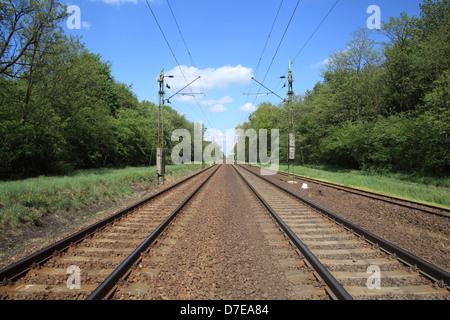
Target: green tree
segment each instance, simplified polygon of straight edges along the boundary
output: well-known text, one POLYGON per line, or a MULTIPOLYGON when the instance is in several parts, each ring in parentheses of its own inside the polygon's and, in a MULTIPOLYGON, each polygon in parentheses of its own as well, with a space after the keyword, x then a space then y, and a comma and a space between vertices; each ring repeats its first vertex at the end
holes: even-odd
POLYGON ((56 30, 61 30, 58 24, 68 16, 63 5, 54 0, 12 0, 0 2, 0 75, 16 76, 20 74, 24 68, 31 68, 38 51, 42 52, 45 48, 48 41, 51 41, 52 36, 56 30), (28 60, 23 58, 28 56, 28 60))

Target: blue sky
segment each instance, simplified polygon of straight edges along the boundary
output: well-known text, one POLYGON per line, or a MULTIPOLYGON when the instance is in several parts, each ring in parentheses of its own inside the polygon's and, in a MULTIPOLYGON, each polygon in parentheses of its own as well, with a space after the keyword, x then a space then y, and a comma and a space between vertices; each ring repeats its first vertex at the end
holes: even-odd
MULTIPOLYGON (((178 95, 171 99, 171 106, 191 121, 201 121, 210 129, 214 128, 223 133, 248 119, 249 114, 260 102, 268 101, 277 104, 282 101, 275 96, 248 96, 244 93, 268 92, 250 79, 253 75, 260 83, 267 76, 263 84, 284 98, 286 93, 279 78, 287 72, 289 59, 294 59, 318 25, 333 6, 337 0, 300 0, 284 0, 270 37, 269 33, 282 0, 169 0, 170 4, 190 53, 189 55, 170 10, 167 0, 152 0, 148 1, 175 55, 175 60, 145 0, 65 0, 67 5, 76 5, 80 8, 82 25, 81 29, 69 29, 64 26, 68 33, 81 36, 88 50, 101 55, 104 60, 112 63, 112 72, 117 81, 133 85, 133 90, 140 100, 158 101, 158 84, 156 80, 161 68, 176 78, 166 79, 172 90, 167 90, 166 99, 200 74, 201 79, 195 82, 185 93, 204 93, 200 95, 178 95), (292 16, 292 20, 280 46, 281 39, 292 16), (267 47, 262 55, 267 40, 267 47)), ((366 27, 368 18, 367 7, 377 5, 381 11, 381 19, 386 22, 390 16, 398 17, 403 10, 411 16, 420 14, 420 0, 340 0, 324 22, 292 64, 294 76, 294 93, 302 94, 320 80, 325 61, 334 50, 342 49, 351 38, 350 34, 360 27, 366 27)))

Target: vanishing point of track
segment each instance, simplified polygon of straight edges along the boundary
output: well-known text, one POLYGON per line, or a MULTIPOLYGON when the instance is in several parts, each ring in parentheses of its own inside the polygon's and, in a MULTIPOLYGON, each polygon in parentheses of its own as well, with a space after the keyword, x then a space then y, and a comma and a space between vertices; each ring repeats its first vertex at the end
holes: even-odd
POLYGON ((223 299, 450 299, 448 288, 450 278, 448 273, 370 233, 276 185, 241 166, 220 165, 208 168, 159 193, 0 271, 0 298, 9 299, 223 299), (67 267, 74 265, 81 269, 81 288, 76 290, 67 288, 67 267), (381 279, 377 284, 373 279, 381 279))

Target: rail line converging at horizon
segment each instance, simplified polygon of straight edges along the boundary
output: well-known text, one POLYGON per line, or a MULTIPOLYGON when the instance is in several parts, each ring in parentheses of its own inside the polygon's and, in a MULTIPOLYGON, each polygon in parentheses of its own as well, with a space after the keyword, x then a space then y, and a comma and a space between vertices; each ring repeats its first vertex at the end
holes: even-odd
MULTIPOLYGON (((285 181, 297 181, 301 183, 311 183, 325 187, 346 192, 368 198, 407 208, 416 210, 445 218, 450 218, 450 209, 444 207, 407 199, 402 198, 363 189, 330 182, 319 179, 316 179, 302 175, 289 175, 288 173, 281 171, 277 171, 276 174, 286 177, 285 181)), ((259 168, 252 165, 246 165, 250 167, 259 168)))
POLYGON ((254 172, 250 167, 235 164, 229 165, 219 164, 207 168, 140 202, 135 204, 20 261, 0 270, 0 298, 13 300, 42 299, 86 299, 90 300, 109 299, 141 300, 174 299, 190 300, 257 299, 306 300, 423 299, 449 299, 450 278, 448 272, 405 250, 254 172), (74 265, 78 282, 69 283, 76 275, 67 271, 74 265))
POLYGON ((439 292, 435 291, 438 286, 447 287, 450 280, 449 273, 417 257, 389 242, 291 192, 248 169, 243 169, 243 174, 255 187, 274 212, 279 212, 278 218, 293 235, 299 238, 300 245, 307 247, 310 251, 318 254, 313 257, 323 262, 324 268, 331 271, 335 282, 340 284, 345 283, 346 292, 353 297, 377 299, 378 298, 414 298, 437 294, 449 295, 447 290, 439 292), (367 286, 368 277, 366 272, 370 266, 375 266, 383 276, 383 285, 373 290, 367 286), (423 277, 430 279, 424 281, 423 277))
POLYGON ((183 205, 183 199, 211 176, 211 171, 218 168, 207 168, 163 190, 152 196, 116 213, 111 216, 59 241, 5 268, 0 271, 0 297, 4 299, 73 299, 86 298, 101 288, 106 287, 101 283, 110 277, 117 277, 118 272, 123 272, 123 262, 129 263, 139 251, 148 246, 154 237, 165 228, 176 213, 178 208, 183 205), (82 270, 81 279, 82 284, 79 289, 72 290, 67 283, 67 269, 72 266, 77 266, 82 270))

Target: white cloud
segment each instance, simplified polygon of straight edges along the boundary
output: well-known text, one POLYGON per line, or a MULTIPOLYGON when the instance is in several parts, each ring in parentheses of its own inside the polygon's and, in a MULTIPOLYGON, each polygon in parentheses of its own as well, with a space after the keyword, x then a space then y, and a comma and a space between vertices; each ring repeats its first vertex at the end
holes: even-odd
MULTIPOLYGON (((190 103, 194 104, 198 102, 198 98, 197 98, 193 95, 184 95, 180 94, 175 96, 170 100, 174 100, 185 103, 190 103)), ((166 95, 171 96, 176 93, 172 90, 171 92, 166 95)))
POLYGON ((240 110, 247 112, 253 112, 257 110, 257 107, 255 106, 251 103, 246 103, 245 105, 240 108, 240 110))
POLYGON ((236 141, 237 138, 234 130, 228 129, 227 129, 225 133, 217 129, 207 129, 204 136, 205 141, 213 141, 222 147, 222 150, 227 156, 231 154, 233 151, 234 146, 237 140, 236 141))
POLYGON ((185 95, 178 95, 172 98, 172 99, 180 102, 194 104, 199 103, 204 106, 210 108, 208 109, 212 112, 221 113, 227 111, 225 104, 229 104, 234 102, 234 99, 228 96, 223 97, 223 98, 216 100, 217 99, 201 100, 199 101, 196 97, 192 95, 187 94, 185 95))
MULTIPOLYGON (((99 1, 108 4, 119 5, 123 3, 132 3, 137 4, 138 2, 138 0, 90 0, 93 1, 99 1)), ((152 2, 151 0, 150 2, 152 2)))
POLYGON ((198 69, 194 67, 180 66, 174 68, 164 73, 175 77, 166 81, 175 89, 173 90, 179 90, 195 79, 199 76, 202 78, 189 85, 192 90, 197 90, 219 88, 227 88, 233 85, 245 85, 250 83, 253 75, 252 69, 239 65, 235 66, 226 66, 215 69, 215 68, 198 69))
POLYGON ((200 102, 204 105, 224 104, 229 104, 234 102, 234 99, 228 96, 226 96, 218 100, 210 99, 212 100, 203 100, 200 102))
MULTIPOLYGON (((128 3, 137 4, 141 2, 145 2, 145 0, 89 0, 92 2, 101 2, 110 5, 115 5, 120 6, 121 4, 128 3)), ((160 4, 164 1, 162 0, 148 0, 150 4, 151 3, 155 3, 160 4)))
POLYGON ((217 104, 213 106, 210 109, 211 112, 221 113, 227 111, 227 108, 222 104, 217 104))
POLYGON ((213 129, 208 129, 205 131, 204 138, 205 141, 214 141, 220 145, 222 144, 225 137, 225 136, 220 130, 212 128, 213 129))
POLYGON ((226 96, 218 100, 213 99, 207 100, 201 100, 200 103, 205 106, 208 106, 210 111, 219 113, 227 111, 227 108, 223 105, 227 104, 234 103, 234 99, 228 96, 226 96))
POLYGON ((189 87, 183 90, 177 95, 173 97, 174 100, 186 103, 199 103, 204 106, 208 107, 210 112, 218 113, 222 113, 228 110, 225 105, 233 103, 234 99, 230 96, 226 96, 219 99, 202 99, 197 95, 192 95, 192 93, 199 94, 205 94, 205 91, 216 88, 227 88, 233 85, 246 85, 252 82, 253 71, 251 68, 247 68, 240 65, 235 66, 225 66, 218 68, 214 68, 198 69, 194 67, 180 66, 176 67, 171 70, 163 72, 167 76, 174 76, 164 80, 171 87, 171 95, 185 87, 190 82, 189 87), (200 76, 201 78, 192 83, 191 82, 200 76))
POLYGON ((327 58, 313 65, 310 65, 310 68, 315 68, 313 69, 325 66, 331 61, 329 58, 327 58))
POLYGON ((81 26, 83 29, 90 30, 91 26, 92 26, 89 22, 83 21, 81 24, 81 26))

